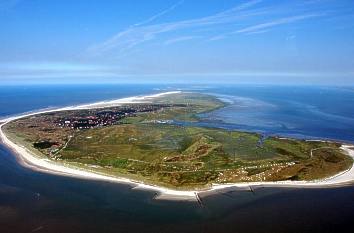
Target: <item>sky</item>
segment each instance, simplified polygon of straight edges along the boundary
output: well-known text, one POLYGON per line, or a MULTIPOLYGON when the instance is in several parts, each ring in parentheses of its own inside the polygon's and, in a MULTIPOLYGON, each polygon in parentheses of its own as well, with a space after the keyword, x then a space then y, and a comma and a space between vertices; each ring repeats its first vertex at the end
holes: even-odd
POLYGON ((346 0, 186 0, 17 0, 0 0, 0 84, 57 83, 143 83, 147 82, 196 83, 254 83, 285 84, 354 85, 354 0, 346 0))

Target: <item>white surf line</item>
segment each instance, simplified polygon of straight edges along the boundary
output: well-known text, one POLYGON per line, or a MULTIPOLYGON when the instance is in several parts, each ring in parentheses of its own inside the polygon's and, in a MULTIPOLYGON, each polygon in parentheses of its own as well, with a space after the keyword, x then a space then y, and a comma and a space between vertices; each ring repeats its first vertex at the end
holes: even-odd
MULTIPOLYGON (((259 182, 248 182, 240 183, 218 184, 213 184, 210 190, 202 191, 198 191, 201 193, 206 193, 213 190, 220 190, 234 187, 238 188, 242 188, 254 186, 273 187, 317 187, 328 186, 328 187, 342 184, 353 183, 354 179, 354 163, 351 168, 348 169, 333 176, 318 180, 306 181, 281 181, 259 182)), ((354 145, 348 145, 344 144, 340 147, 344 151, 354 160, 354 145)))
POLYGON ((1 121, 0 128, 0 137, 3 143, 17 154, 19 159, 20 164, 31 169, 51 173, 75 177, 116 182, 121 183, 134 184, 136 189, 145 189, 154 190, 160 193, 161 197, 160 198, 170 197, 172 199, 182 199, 186 200, 195 199, 195 195, 193 191, 184 191, 174 190, 157 186, 149 185, 126 178, 113 177, 105 174, 100 174, 92 171, 88 171, 78 167, 73 168, 64 163, 60 164, 45 158, 41 158, 35 155, 26 148, 11 141, 5 134, 2 129, 4 125, 14 120, 34 115, 59 111, 84 109, 101 108, 117 106, 124 104, 149 102, 149 100, 163 96, 173 94, 181 93, 181 91, 172 91, 152 95, 132 97, 109 101, 104 101, 96 103, 61 108, 41 111, 10 117, 1 121))
MULTIPOLYGON (((0 137, 4 143, 17 154, 19 155, 20 161, 21 164, 34 170, 38 170, 50 173, 82 178, 98 180, 102 180, 121 183, 131 184, 135 186, 133 189, 153 190, 159 192, 159 194, 156 199, 164 199, 189 200, 198 201, 198 193, 206 193, 232 187, 237 187, 241 188, 253 186, 284 187, 326 186, 348 183, 354 181, 354 168, 353 166, 349 169, 332 177, 320 180, 308 181, 288 181, 266 182, 248 182, 224 184, 212 184, 211 187, 204 190, 197 190, 187 191, 175 190, 158 186, 150 185, 137 181, 126 178, 113 177, 105 174, 101 174, 76 167, 71 166, 70 168, 68 164, 59 164, 46 158, 40 158, 24 147, 16 144, 7 138, 7 136, 2 132, 2 127, 9 122, 17 119, 38 114, 58 111, 84 109, 100 108, 116 106, 123 104, 147 102, 152 99, 166 95, 180 93, 180 91, 175 91, 173 92, 166 92, 153 95, 132 97, 109 101, 104 101, 96 103, 67 107, 45 111, 36 112, 8 118, 2 121, 0 125, 0 137)), ((341 149, 345 151, 354 159, 354 150, 352 145, 342 145, 341 149)))
POLYGON ((172 91, 168 92, 164 92, 156 94, 150 95, 140 96, 136 96, 124 98, 116 99, 117 100, 102 101, 93 103, 76 105, 77 106, 70 106, 58 108, 47 110, 34 111, 32 112, 13 116, 3 119, 0 120, 0 123, 7 123, 14 120, 22 118, 39 114, 55 112, 62 111, 77 110, 92 109, 119 106, 123 104, 142 103, 147 103, 151 100, 155 98, 161 97, 166 95, 182 93, 182 91, 172 91))

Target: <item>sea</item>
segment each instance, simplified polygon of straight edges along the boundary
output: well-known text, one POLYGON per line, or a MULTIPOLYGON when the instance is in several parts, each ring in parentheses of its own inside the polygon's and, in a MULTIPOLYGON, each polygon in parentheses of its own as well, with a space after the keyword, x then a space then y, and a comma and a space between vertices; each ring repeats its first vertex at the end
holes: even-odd
MULTIPOLYGON (((354 185, 328 188, 284 188, 256 187, 252 190, 237 190, 233 188, 216 192, 211 195, 201 194, 202 206, 198 202, 155 200, 155 191, 135 190, 129 185, 59 176, 31 170, 20 165, 11 151, 0 143, 0 232, 8 233, 15 232, 160 232, 284 232, 346 232, 354 227, 354 185)), ((280 136, 304 139, 322 139, 354 144, 354 87, 251 85, 223 85, 131 84, 112 84, 108 85, 44 85, 0 86, 0 120, 12 116, 35 111, 83 104, 106 100, 178 90, 211 94, 216 96, 226 103, 226 107, 207 113, 201 114, 200 126, 255 132, 268 136, 280 136)))

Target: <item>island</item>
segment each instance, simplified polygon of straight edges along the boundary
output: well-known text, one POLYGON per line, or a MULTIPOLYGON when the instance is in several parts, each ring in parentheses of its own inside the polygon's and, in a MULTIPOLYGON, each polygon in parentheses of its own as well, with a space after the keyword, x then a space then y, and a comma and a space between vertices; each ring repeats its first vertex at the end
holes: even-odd
POLYGON ((201 115, 228 105, 216 96, 206 94, 187 92, 175 92, 164 95, 157 95, 152 98, 138 98, 134 101, 106 104, 87 105, 79 108, 68 108, 27 115, 6 121, 1 128, 3 137, 40 160, 102 176, 122 178, 143 184, 175 190, 205 190, 216 184, 227 184, 260 182, 264 183, 284 181, 288 182, 314 182, 328 179, 351 169, 353 164, 353 159, 343 147, 342 143, 332 141, 306 140, 279 137, 219 128, 208 127, 201 115))

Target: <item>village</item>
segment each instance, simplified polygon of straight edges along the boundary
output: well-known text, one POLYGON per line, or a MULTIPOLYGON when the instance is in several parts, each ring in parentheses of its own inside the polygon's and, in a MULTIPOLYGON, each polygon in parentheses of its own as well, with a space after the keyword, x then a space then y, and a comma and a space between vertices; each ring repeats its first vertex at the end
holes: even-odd
POLYGON ((81 129, 88 129, 98 127, 110 126, 111 125, 120 124, 120 120, 126 117, 132 117, 139 113, 161 111, 168 107, 176 106, 171 104, 136 104, 134 105, 127 105, 116 107, 109 109, 100 110, 98 109, 94 110, 82 111, 76 113, 70 114, 55 121, 56 125, 62 128, 81 129))

